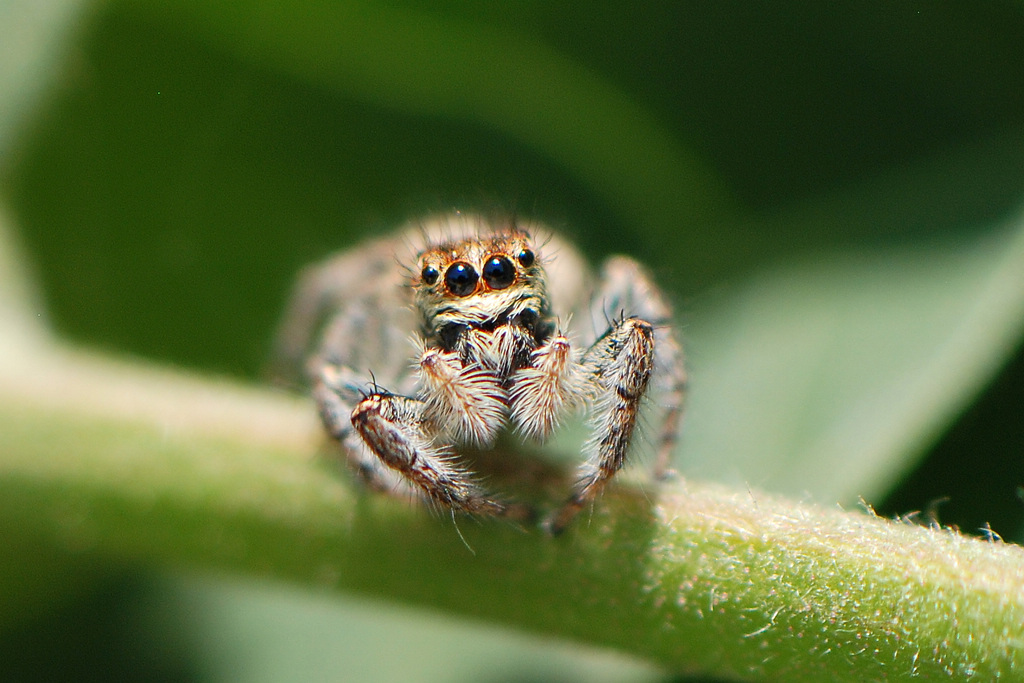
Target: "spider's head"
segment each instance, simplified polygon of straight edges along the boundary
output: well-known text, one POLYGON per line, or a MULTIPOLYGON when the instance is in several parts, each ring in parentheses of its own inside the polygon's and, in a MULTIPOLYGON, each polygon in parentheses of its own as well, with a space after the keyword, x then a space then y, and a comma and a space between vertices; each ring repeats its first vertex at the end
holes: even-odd
POLYGON ((433 245, 419 254, 418 268, 412 282, 416 303, 428 328, 436 332, 448 326, 489 327, 530 319, 534 320, 548 309, 544 273, 527 233, 518 230, 433 245))

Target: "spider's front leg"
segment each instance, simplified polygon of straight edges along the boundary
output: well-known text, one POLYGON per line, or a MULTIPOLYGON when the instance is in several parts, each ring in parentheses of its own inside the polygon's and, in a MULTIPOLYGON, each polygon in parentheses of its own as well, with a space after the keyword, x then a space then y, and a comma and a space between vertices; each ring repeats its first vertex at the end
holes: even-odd
POLYGON ((382 392, 378 392, 365 397, 352 412, 351 423, 371 450, 385 465, 419 490, 426 498, 454 511, 477 515, 524 519, 530 512, 521 506, 509 505, 489 498, 472 480, 466 471, 456 465, 445 448, 436 446, 430 432, 430 421, 424 417, 426 404, 416 399, 382 392))
POLYGON ((378 457, 369 450, 365 442, 354 428, 351 417, 353 410, 363 396, 361 378, 347 365, 326 361, 313 376, 312 394, 318 406, 322 421, 331 437, 340 444, 348 462, 361 483, 374 491, 394 493, 402 482, 388 470, 382 467, 378 457))
POLYGON ((446 446, 438 446, 437 425, 428 417, 429 407, 423 401, 378 390, 368 396, 362 393, 356 373, 346 366, 326 363, 315 378, 314 393, 324 422, 331 436, 343 446, 349 461, 362 481, 373 490, 394 494, 397 490, 411 490, 426 499, 458 512, 523 520, 532 515, 532 510, 523 506, 506 504, 489 498, 473 481, 467 472, 455 464, 446 446))
POLYGON ((652 391, 657 397, 657 407, 653 424, 660 425, 655 439, 656 453, 653 470, 656 478, 661 479, 671 472, 672 457, 679 435, 687 386, 687 375, 682 349, 673 326, 672 310, 666 298, 646 271, 633 259, 623 256, 613 256, 604 263, 601 276, 601 283, 592 300, 590 314, 594 329, 600 329, 609 316, 624 311, 653 325, 657 339, 656 358, 652 391))
POLYGON ((647 389, 654 365, 654 336, 652 324, 637 318, 624 318, 615 322, 611 328, 588 349, 583 359, 583 367, 592 385, 594 400, 592 423, 595 429, 595 436, 589 446, 591 454, 582 466, 572 494, 569 499, 548 521, 548 528, 554 535, 562 532, 580 510, 598 494, 604 486, 623 466, 634 430, 641 401, 647 389))
POLYGON ((672 327, 671 307, 651 278, 637 262, 625 256, 613 256, 603 266, 600 283, 591 300, 590 313, 593 329, 608 329, 587 351, 583 359, 584 372, 589 381, 594 408, 592 420, 595 435, 590 445, 590 456, 581 469, 577 484, 570 499, 547 523, 554 534, 564 529, 581 508, 593 499, 622 466, 632 437, 641 400, 649 389, 656 389, 659 428, 656 440, 655 474, 659 479, 668 472, 681 421, 687 380, 682 352, 672 327), (609 314, 622 316, 608 327, 609 314))

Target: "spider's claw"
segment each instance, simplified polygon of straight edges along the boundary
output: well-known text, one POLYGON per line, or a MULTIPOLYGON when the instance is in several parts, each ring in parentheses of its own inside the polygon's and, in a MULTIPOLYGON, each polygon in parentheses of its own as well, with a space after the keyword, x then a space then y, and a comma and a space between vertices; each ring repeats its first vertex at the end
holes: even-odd
POLYGON ((573 520, 585 506, 586 501, 581 495, 574 495, 558 509, 547 517, 541 524, 542 528, 549 534, 556 537, 561 535, 568 527, 573 520))

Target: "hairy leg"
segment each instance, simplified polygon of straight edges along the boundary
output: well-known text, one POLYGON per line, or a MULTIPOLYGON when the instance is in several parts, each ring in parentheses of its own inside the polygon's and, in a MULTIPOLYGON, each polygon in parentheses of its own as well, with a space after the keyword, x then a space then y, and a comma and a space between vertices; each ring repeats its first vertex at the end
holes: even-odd
POLYGON ((389 468, 419 490, 425 498, 455 511, 474 515, 507 517, 521 519, 528 515, 528 510, 520 506, 511 506, 488 497, 463 469, 458 466, 444 449, 435 445, 427 432, 423 418, 424 404, 416 399, 384 393, 374 393, 362 400, 352 412, 351 422, 374 454, 389 468))
POLYGON ((657 402, 655 423, 659 425, 656 440, 655 476, 660 479, 669 471, 681 427, 687 383, 687 377, 682 349, 673 325, 671 307, 661 291, 640 264, 627 257, 614 255, 604 263, 599 287, 592 299, 590 315, 595 329, 603 329, 608 319, 621 315, 633 316, 649 322, 655 328, 656 348, 653 395, 657 402))
POLYGON ((654 335, 652 326, 648 322, 635 318, 625 318, 615 322, 605 335, 599 338, 583 357, 583 367, 592 386, 594 405, 592 420, 595 435, 588 445, 589 457, 579 470, 578 478, 570 498, 548 521, 548 529, 555 534, 562 532, 580 510, 596 497, 606 484, 623 466, 633 434, 640 404, 650 380, 654 363, 654 335))
POLYGON ((322 421, 330 437, 338 442, 348 463, 360 481, 371 490, 399 495, 407 492, 408 487, 403 486, 401 480, 381 465, 380 461, 369 449, 352 424, 351 414, 363 395, 361 388, 364 384, 350 368, 334 364, 325 364, 314 378, 312 392, 318 406, 322 421))

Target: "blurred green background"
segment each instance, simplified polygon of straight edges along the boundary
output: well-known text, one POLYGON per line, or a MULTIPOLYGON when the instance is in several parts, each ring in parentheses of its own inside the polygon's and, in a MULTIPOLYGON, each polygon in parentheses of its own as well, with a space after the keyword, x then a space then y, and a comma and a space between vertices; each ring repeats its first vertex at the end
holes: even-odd
MULTIPOLYGON (((0 1, 3 84, 9 103, 0 140, 2 196, 43 294, 51 325, 63 338, 88 346, 259 382, 278 315, 299 267, 428 210, 505 209, 546 220, 579 242, 592 259, 623 250, 646 262, 675 299, 694 371, 694 415, 678 461, 680 470, 834 502, 864 495, 885 515, 937 509, 939 521, 973 533, 987 524, 1006 539, 1024 540, 1024 368, 1018 312, 1008 303, 1000 326, 950 357, 967 369, 944 385, 952 398, 932 404, 931 386, 894 401, 859 378, 888 372, 882 340, 907 341, 897 360, 927 355, 933 329, 955 328, 941 314, 957 315, 1023 234, 1018 213, 1024 204, 1024 11, 1019 3, 656 3, 633 7, 620 3, 332 2, 122 1, 23 4, 0 1), (806 460, 779 465, 764 446, 773 427, 749 433, 758 462, 717 458, 714 415, 769 415, 774 393, 754 400, 757 385, 788 396, 816 380, 823 395, 877 396, 871 407, 911 426, 876 449, 870 487, 844 488, 842 470, 809 477, 806 460), (866 349, 861 367, 845 369, 828 353, 783 364, 792 349, 771 327, 832 315, 838 318, 829 350, 866 349), (736 339, 755 339, 773 374, 744 370, 736 339), (903 293, 909 297, 887 328, 869 315, 903 293), (905 338, 898 324, 926 303, 938 313, 911 319, 905 338), (711 378, 740 377, 731 395, 711 378), (926 405, 918 423, 901 409, 926 405)), ((577 654, 514 637, 387 610, 201 578, 135 576, 132 572, 0 636, 0 674, 19 680, 63 675, 66 667, 167 680, 329 678, 400 680, 652 680, 660 676, 642 665, 577 654), (420 639, 422 629, 445 635, 419 646, 422 667, 395 667, 391 639, 420 639), (67 643, 67 659, 42 670, 32 662, 55 642, 67 643), (449 657, 477 663, 452 672, 449 657), (370 630, 382 643, 355 637, 370 630)), ((815 419, 809 392, 787 407, 793 423, 815 419)), ((887 430, 866 418, 855 425, 862 436, 887 430)), ((852 463, 859 441, 834 457, 852 463)), ((839 401, 834 414, 850 415, 852 402, 839 401)), ((798 440, 779 438, 781 453, 798 440)), ((907 371, 917 380, 930 366, 907 371)))

